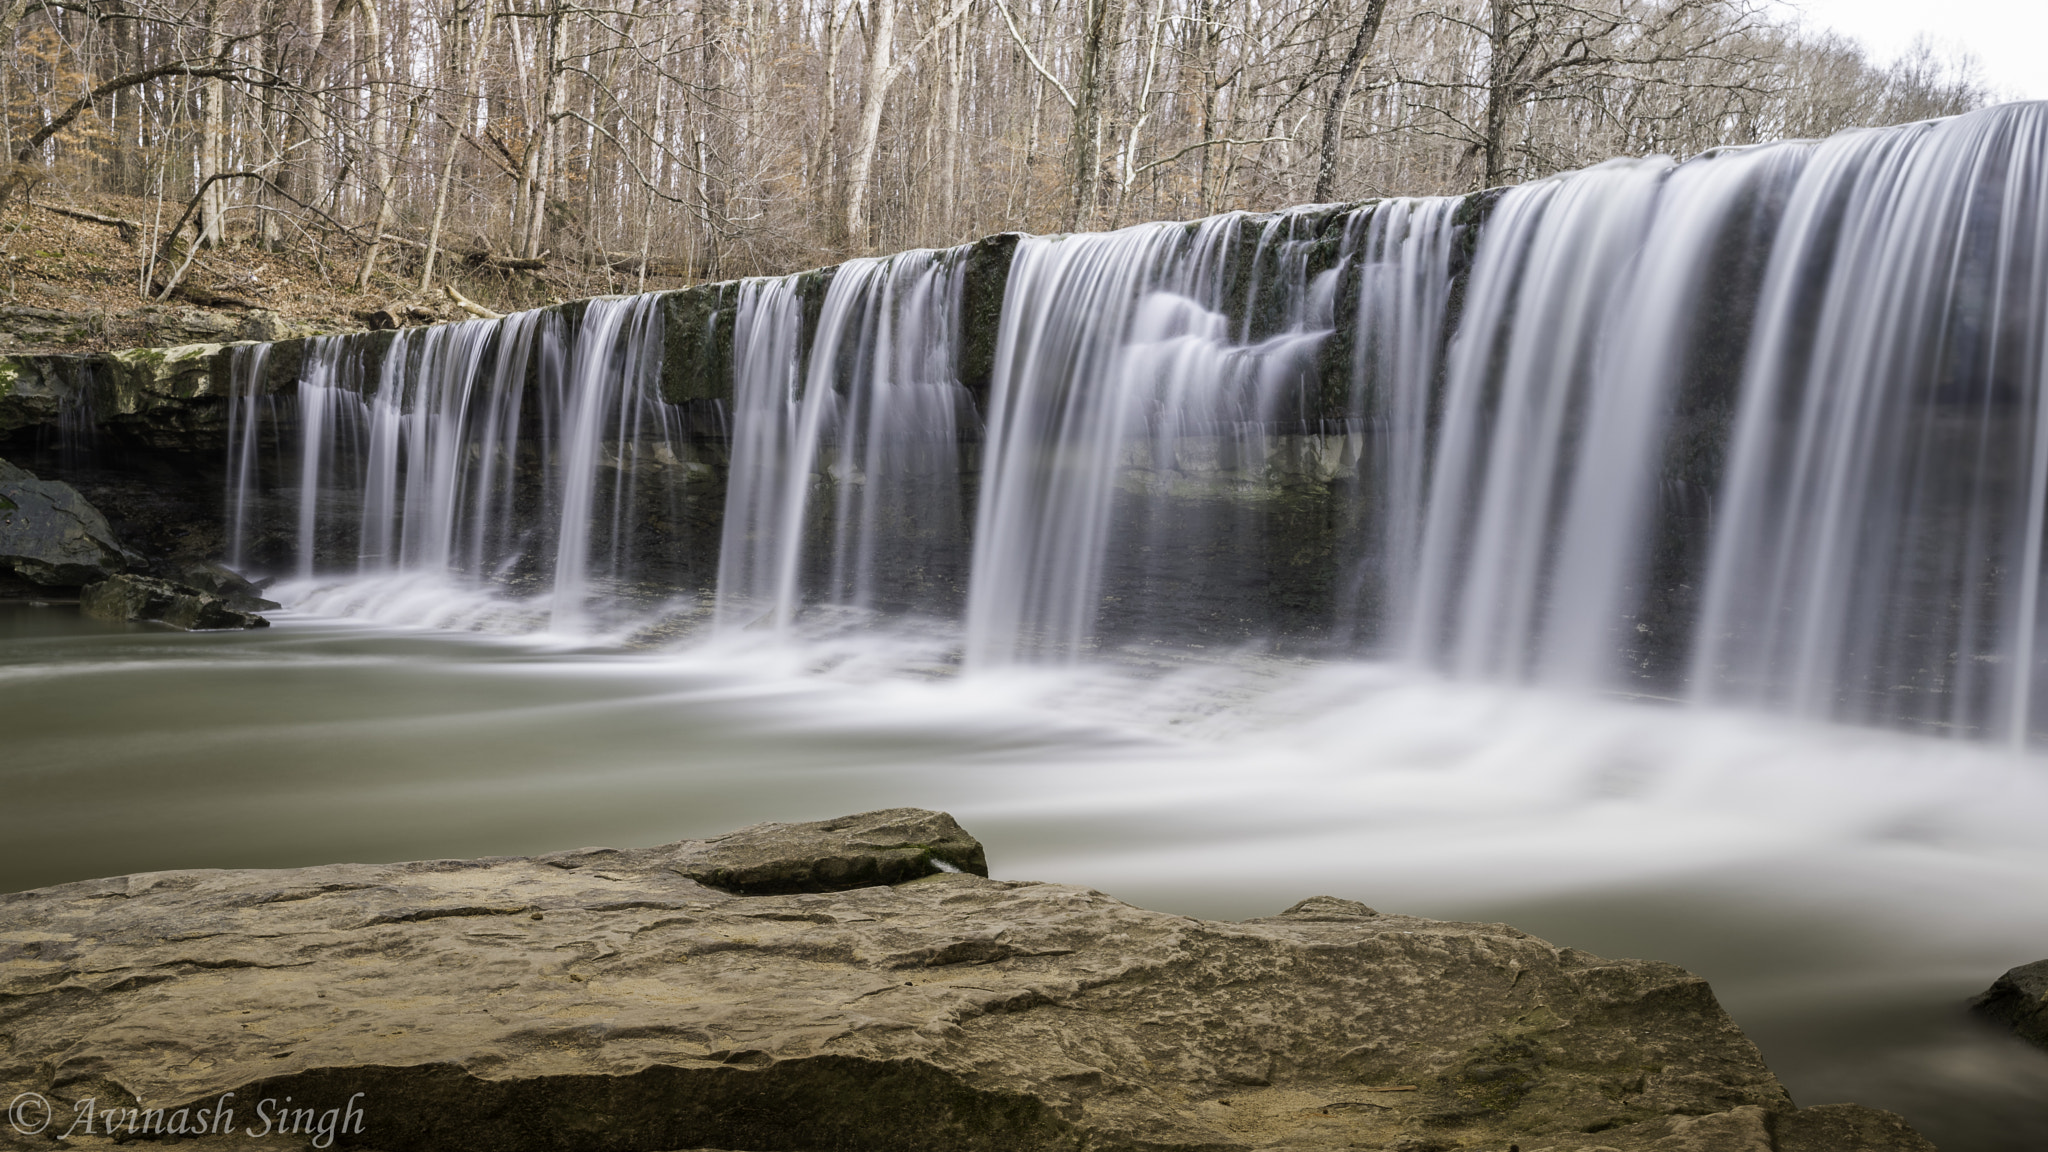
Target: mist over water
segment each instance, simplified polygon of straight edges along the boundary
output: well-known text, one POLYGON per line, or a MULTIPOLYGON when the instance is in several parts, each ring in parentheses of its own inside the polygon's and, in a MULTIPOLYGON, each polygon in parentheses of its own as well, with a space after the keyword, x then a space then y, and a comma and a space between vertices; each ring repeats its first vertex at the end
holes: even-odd
POLYGON ((1501 921, 1595 953, 1668 959, 1704 974, 1802 1104, 1846 1099, 1904 1111, 1944 1148, 2029 1149, 2048 1131, 2048 1058, 1963 1016, 1960 1005, 1999 972, 2048 950, 2048 861, 2035 818, 2047 800, 2040 760, 1973 742, 1519 686, 1472 686, 1393 664, 1315 661, 1258 651, 1127 650, 1078 668, 1020 665, 960 676, 952 627, 817 623, 799 634, 743 630, 650 653, 538 633, 518 639, 287 612, 267 634, 164 634, 18 607, 0 615, 0 679, 11 705, 6 787, 17 823, 2 858, 7 889, 125 871, 531 853, 594 844, 653 844, 764 820, 808 819, 900 803, 948 809, 988 844, 993 875, 1083 884, 1147 907, 1221 919, 1270 914, 1310 894, 1333 893, 1389 911, 1501 921))
POLYGON ((1582 949, 1671 960, 1705 974, 1803 1104, 1847 1099, 1902 1111, 1946 1149, 2037 1149, 2048 1141, 2048 1057, 1966 1019, 1959 1005, 2008 967, 2048 955, 2040 583, 2048 509, 2048 105, 2012 105, 1945 121, 1671 160, 1631 159, 1476 198, 1398 200, 1015 242, 986 381, 968 378, 970 250, 924 251, 734 286, 699 324, 731 335, 730 393, 680 401, 663 390, 674 334, 653 295, 399 334, 379 359, 361 337, 310 342, 294 395, 258 402, 261 355, 245 355, 227 474, 235 556, 274 567, 288 611, 268 635, 169 636, 20 607, 0 615, 0 680, 10 696, 6 888, 136 870, 539 852, 593 843, 636 844, 902 804, 949 809, 988 844, 995 875, 1082 883, 1149 907, 1229 919, 1270 913, 1318 892, 1421 915, 1499 919, 1582 949))

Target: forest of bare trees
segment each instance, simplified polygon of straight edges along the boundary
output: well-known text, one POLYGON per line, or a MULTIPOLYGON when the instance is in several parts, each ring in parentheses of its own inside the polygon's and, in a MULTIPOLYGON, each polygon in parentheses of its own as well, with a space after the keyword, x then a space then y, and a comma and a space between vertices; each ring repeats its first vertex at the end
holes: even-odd
POLYGON ((0 0, 0 94, 7 156, 0 197, 54 204, 126 203, 144 259, 138 292, 161 291, 193 244, 244 243, 311 254, 330 281, 426 287, 455 259, 597 292, 802 268, 852 254, 948 244, 999 230, 1057 231, 1325 200, 1465 191, 1544 175, 1621 155, 1675 153, 1960 112, 1987 99, 1968 68, 1925 52, 1879 64, 1846 40, 1798 32, 1752 0, 0 0))

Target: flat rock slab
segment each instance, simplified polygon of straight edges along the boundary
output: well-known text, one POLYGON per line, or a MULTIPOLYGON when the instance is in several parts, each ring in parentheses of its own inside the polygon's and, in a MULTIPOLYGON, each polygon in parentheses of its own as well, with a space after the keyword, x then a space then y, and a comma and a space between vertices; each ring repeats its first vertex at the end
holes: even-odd
MULTIPOLYGON (((1192 1150, 1369 1148, 1416 1152, 1594 1149, 1671 1152, 1905 1152, 1929 1147, 1893 1116, 1853 1106, 1797 1110, 1702 980, 1667 963, 1602 959, 1501 926, 1379 914, 1355 901, 1316 897, 1274 917, 1224 924, 1142 910, 1085 887, 989 879, 964 869, 982 850, 944 814, 894 810, 810 825, 763 825, 732 836, 641 850, 590 849, 533 858, 141 874, 0 896, 0 1100, 39 1093, 55 1121, 21 1146, 43 1147, 91 1101, 101 1127, 70 1145, 163 1134, 176 1121, 204 1147, 279 1111, 304 1121, 283 1138, 390 1152, 564 1150, 1192 1150), (944 859, 954 867, 892 885, 741 895, 759 861, 803 857, 805 842, 825 859, 944 859), (735 846, 725 872, 715 871, 721 843, 735 846)), ((846 880, 836 864, 812 870, 821 887, 846 880)))
POLYGON ((891 809, 817 822, 795 824, 765 823, 703 841, 674 847, 670 865, 680 874, 714 887, 746 895, 839 891, 863 887, 898 884, 947 870, 987 876, 984 848, 947 814, 915 809, 891 809))

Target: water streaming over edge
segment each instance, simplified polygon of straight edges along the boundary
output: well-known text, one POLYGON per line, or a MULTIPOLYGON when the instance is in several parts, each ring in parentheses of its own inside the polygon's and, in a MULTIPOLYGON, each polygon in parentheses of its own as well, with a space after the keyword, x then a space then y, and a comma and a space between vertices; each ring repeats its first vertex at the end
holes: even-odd
MULTIPOLYGON (((959 381, 961 252, 851 261, 835 271, 808 332, 799 277, 745 282, 736 294, 734 398, 716 556, 716 618, 725 626, 789 627, 814 608, 909 610, 956 620, 967 666, 1075 658, 1140 639, 1185 637, 1184 620, 1243 614, 1239 637, 1276 627, 1246 603, 1313 600, 1307 632, 1465 677, 1644 691, 1870 721, 1920 723, 2025 742, 2047 685, 2036 671, 2048 435, 2039 430, 2048 281, 2043 105, 2012 105, 1946 121, 1669 160, 1623 160, 1505 191, 1472 244, 1454 200, 1385 200, 1338 217, 1311 211, 1021 240, 1009 270, 985 425, 959 381), (1294 525, 1314 522, 1307 562, 1275 555, 1294 525), (1348 350, 1349 392, 1332 404, 1326 360, 1348 350)), ((353 339, 314 341, 301 377, 297 575, 310 578, 334 507, 361 502, 357 570, 524 581, 558 631, 576 632, 617 590, 661 584, 638 527, 697 449, 658 387, 661 328, 653 296, 592 302, 571 333, 555 313, 399 334, 378 383, 347 382, 353 339)), ((231 493, 239 556, 264 412, 238 404, 231 493)), ((703 531, 663 547, 708 549, 703 531)))

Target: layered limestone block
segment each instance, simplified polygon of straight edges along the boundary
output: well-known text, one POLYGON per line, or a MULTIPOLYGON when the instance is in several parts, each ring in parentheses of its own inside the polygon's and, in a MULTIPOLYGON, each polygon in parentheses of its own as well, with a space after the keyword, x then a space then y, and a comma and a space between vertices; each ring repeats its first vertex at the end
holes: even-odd
POLYGON ((1929 1147, 1893 1116, 1851 1106, 1798 1110, 1700 978, 1665 963, 1600 958, 1501 926, 1380 913, 1353 900, 1317 897, 1271 917, 1230 924, 1143 910, 1088 888, 977 876, 982 847, 943 814, 894 810, 636 850, 594 848, 537 857, 252 871, 178 871, 88 881, 0 897, 0 1094, 37 1093, 58 1126, 75 1125, 88 1101, 102 1123, 218 1134, 223 1110, 246 1132, 262 1109, 304 1111, 303 1140, 395 1152, 562 1150, 1061 1150, 1616 1149, 1626 1152, 1924 1152, 1929 1147), (849 889, 847 881, 893 861, 918 878, 849 889), (767 875, 778 892, 745 895, 767 875))

